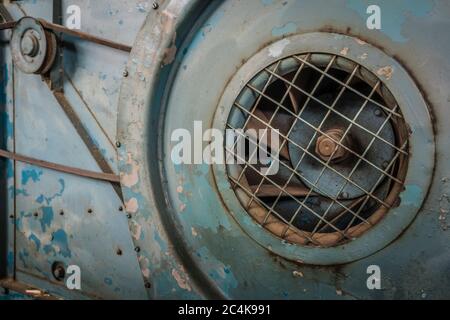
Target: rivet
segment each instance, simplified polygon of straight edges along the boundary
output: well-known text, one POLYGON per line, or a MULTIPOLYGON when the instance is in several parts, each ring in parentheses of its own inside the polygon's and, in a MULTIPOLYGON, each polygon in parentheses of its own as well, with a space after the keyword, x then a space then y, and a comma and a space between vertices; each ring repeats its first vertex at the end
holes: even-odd
POLYGON ((128 77, 129 74, 127 70, 124 70, 123 73, 123 77, 128 77))
POLYGON ((139 253, 141 251, 140 247, 136 247, 135 250, 135 252, 139 253))
POLYGON ((132 218, 132 215, 131 214, 127 214, 127 218, 130 219, 132 218))
POLYGON ((341 195, 342 198, 347 199, 349 198, 349 194, 346 192, 342 192, 341 195))
POLYGON ((159 8, 159 4, 157 2, 153 2, 152 7, 155 11, 156 10, 159 8))
POLYGON ((123 212, 124 209, 121 205, 118 210, 121 212, 123 212))
POLYGON ((119 148, 121 147, 121 144, 118 140, 116 143, 116 147, 119 148))

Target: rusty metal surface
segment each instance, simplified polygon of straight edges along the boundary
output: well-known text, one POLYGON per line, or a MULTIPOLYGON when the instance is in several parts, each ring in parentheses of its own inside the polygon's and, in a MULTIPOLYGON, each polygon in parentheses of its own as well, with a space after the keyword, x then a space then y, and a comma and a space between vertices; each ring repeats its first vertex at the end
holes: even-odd
MULTIPOLYGON (((448 36, 450 7, 445 0, 398 1, 376 0, 385 9, 383 30, 375 31, 365 28, 367 1, 353 0, 279 1, 275 0, 219 1, 165 0, 154 10, 151 1, 78 1, 62 1, 63 8, 74 3, 93 14, 83 20, 82 32, 103 39, 114 39, 118 50, 85 41, 75 34, 64 39, 64 96, 71 108, 68 116, 39 76, 22 74, 12 66, 7 37, 9 30, 2 31, 1 54, 2 73, 0 99, 0 147, 10 152, 99 173, 99 167, 110 168, 109 174, 120 175, 124 198, 123 203, 109 183, 75 176, 10 160, 0 160, 2 188, 0 194, 6 201, 0 202, 2 241, 8 245, 0 250, 0 274, 68 299, 92 298, 181 299, 211 298, 278 299, 411 299, 448 298, 450 253, 448 220, 450 184, 450 159, 448 113, 450 73, 448 36), (423 139, 413 151, 419 176, 432 180, 430 189, 422 188, 423 183, 409 184, 402 202, 412 209, 405 211, 412 221, 406 230, 382 249, 343 264, 311 265, 299 260, 285 258, 264 247, 275 242, 271 239, 261 245, 243 228, 248 227, 261 235, 260 242, 269 239, 249 216, 239 223, 227 208, 226 201, 236 201, 235 194, 221 200, 218 189, 227 189, 226 177, 216 179, 208 166, 175 166, 169 162, 170 130, 199 119, 211 124, 225 89, 238 69, 262 49, 296 35, 316 33, 346 34, 357 40, 344 48, 332 48, 341 54, 358 59, 376 59, 364 47, 369 44, 391 57, 411 76, 396 88, 404 95, 410 85, 418 86, 431 114, 437 153, 433 160, 433 139, 423 139), (79 265, 84 271, 82 292, 70 291, 52 277, 51 266, 55 261, 79 265), (383 288, 379 292, 366 289, 367 269, 371 265, 379 265, 383 273, 383 288), (104 160, 100 166, 68 118, 80 124, 104 160), (435 170, 429 173, 431 159, 435 170), (127 52, 135 41, 130 57, 127 52)), ((53 1, 12 1, 7 7, 15 21, 27 15, 48 21, 52 19, 53 1)), ((388 82, 400 74, 394 65, 381 65, 373 71, 388 82)), ((295 255, 295 248, 280 242, 275 250, 295 255)), ((411 131, 429 130, 429 119, 423 118, 411 131)), ((332 261, 310 250, 310 258, 332 261)), ((370 240, 381 243, 386 240, 380 235, 370 240)), ((271 52, 276 55, 281 46, 275 46, 271 52)), ((406 98, 408 104, 417 105, 406 98)))
POLYGON ((126 45, 120 44, 113 41, 97 37, 87 33, 73 30, 67 28, 57 24, 52 23, 42 20, 40 20, 44 27, 49 30, 78 38, 87 41, 92 42, 104 46, 108 47, 127 52, 131 52, 131 47, 126 45))
MULTIPOLYGON (((287 42, 290 35, 318 32, 348 35, 357 39, 345 47, 329 48, 358 59, 376 59, 371 52, 364 52, 364 43, 374 46, 401 64, 410 76, 402 79, 396 89, 408 102, 408 86, 414 82, 421 90, 414 93, 425 97, 433 114, 440 110, 443 122, 448 97, 444 88, 449 81, 442 69, 449 69, 445 59, 447 49, 444 32, 438 32, 440 50, 434 50, 430 59, 427 32, 437 31, 430 20, 448 27, 449 5, 443 1, 400 2, 378 1, 386 10, 387 28, 374 32, 365 27, 366 8, 361 1, 342 1, 337 2, 321 1, 239 1, 211 2, 201 19, 195 18, 195 2, 170 1, 144 26, 132 52, 128 68, 129 76, 123 83, 118 135, 123 147, 118 150, 125 200, 132 217, 130 227, 139 231, 133 242, 141 248, 140 255, 142 273, 153 285, 150 291, 153 297, 213 297, 219 294, 227 298, 342 299, 447 297, 448 278, 431 281, 431 275, 417 278, 417 274, 424 266, 444 273, 449 263, 447 233, 438 227, 438 197, 443 191, 428 192, 426 182, 421 189, 409 184, 402 200, 404 211, 413 222, 404 233, 393 232, 389 237, 394 240, 381 251, 366 250, 362 242, 359 251, 370 255, 358 261, 347 256, 351 262, 320 267, 306 264, 300 260, 284 259, 259 246, 245 234, 218 198, 214 185, 227 189, 227 185, 221 179, 214 181, 208 166, 175 166, 170 163, 170 134, 174 128, 186 128, 191 131, 194 119, 212 123, 211 114, 219 104, 224 88, 239 67, 264 47, 279 43, 271 52, 276 55, 287 42), (366 286, 366 268, 371 265, 380 265, 386 277, 382 291, 369 291, 366 286), (192 31, 185 39, 179 25, 192 31), (168 254, 160 256, 161 247, 168 254), (441 77, 428 81, 438 73, 441 77), (411 50, 421 54, 411 56, 411 50)), ((429 115, 416 120, 414 128, 418 138, 414 149, 417 178, 433 179, 434 152, 429 115), (425 171, 419 169, 423 163, 425 171)), ((437 135, 437 154, 435 174, 440 177, 448 176, 448 169, 440 160, 446 151, 437 135)), ((374 72, 388 81, 400 73, 394 66, 380 65, 374 72)), ((370 233, 368 246, 385 241, 382 233, 370 233)), ((328 260, 318 252, 310 251, 308 256, 328 260)), ((292 252, 294 248, 280 242, 279 247, 292 252)), ((433 181, 432 190, 441 186, 438 178, 433 181)), ((255 227, 253 232, 261 234, 260 241, 268 238, 255 227)), ((310 42, 311 51, 315 44, 326 45, 319 40, 310 42)), ((248 218, 244 223, 250 226, 253 222, 248 218)))
MULTIPOLYGON (((1 251, 2 276, 14 277, 20 283, 26 283, 49 292, 59 297, 78 299, 92 298, 141 299, 146 297, 127 223, 123 204, 110 183, 82 177, 16 161, 1 159, 1 167, 6 179, 2 181, 1 195, 7 199, 6 203, 2 201, 2 225, 8 228, 4 234, 8 245, 7 252, 1 251), (65 266, 78 265, 83 271, 82 291, 71 291, 53 277, 51 268, 54 261, 63 262, 65 266), (118 270, 130 270, 124 274, 118 270), (3 203, 7 211, 3 211, 3 203)), ((1 126, 7 145, 1 145, 5 150, 53 164, 63 164, 63 170, 76 168, 90 174, 100 172, 100 168, 58 102, 53 94, 38 75, 25 75, 11 66, 8 42, 2 42, 2 87, 5 91, 6 110, 1 99, 1 126), (12 102, 20 108, 12 108, 12 102)), ((117 164, 115 148, 115 128, 118 93, 124 66, 128 58, 127 52, 88 42, 72 36, 65 36, 64 41, 64 64, 65 74, 63 103, 71 107, 74 114, 91 138, 92 143, 111 170, 108 174, 99 177, 117 181, 117 164)), ((109 3, 106 7, 100 3, 96 8, 97 20, 83 19, 82 32, 93 34, 98 38, 115 38, 122 42, 131 44, 147 12, 133 2, 109 3), (132 23, 123 24, 123 20, 132 20, 132 23)), ((12 16, 16 21, 26 15, 48 21, 52 19, 53 1, 18 1, 6 5, 12 16)), ((62 1, 64 20, 68 17, 65 9, 73 2, 62 1)), ((76 1, 82 9, 93 6, 86 1, 76 1)), ((7 38, 9 30, 1 35, 7 38)))
POLYGON ((74 175, 93 179, 106 181, 116 183, 120 183, 120 177, 114 174, 102 173, 94 172, 76 168, 66 166, 48 162, 9 152, 4 150, 0 150, 0 157, 33 165, 39 167, 53 170, 74 175))

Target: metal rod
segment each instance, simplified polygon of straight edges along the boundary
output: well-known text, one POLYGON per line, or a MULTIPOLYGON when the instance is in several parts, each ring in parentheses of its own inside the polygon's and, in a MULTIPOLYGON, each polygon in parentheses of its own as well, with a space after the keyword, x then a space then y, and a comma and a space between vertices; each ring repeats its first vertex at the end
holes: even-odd
POLYGON ((9 21, 11 22, 0 23, 0 30, 5 30, 15 28, 13 27, 17 24, 16 23, 15 21, 9 21))
POLYGON ((53 163, 29 157, 0 149, 0 157, 37 166, 40 167, 56 171, 97 180, 105 181, 118 184, 120 182, 120 178, 118 175, 106 173, 100 173, 68 166, 53 163))
POLYGON ((57 24, 51 23, 42 19, 39 19, 40 23, 47 29, 57 32, 63 33, 77 38, 112 48, 126 52, 131 52, 132 47, 112 41, 102 38, 83 32, 69 29, 63 26, 57 24))

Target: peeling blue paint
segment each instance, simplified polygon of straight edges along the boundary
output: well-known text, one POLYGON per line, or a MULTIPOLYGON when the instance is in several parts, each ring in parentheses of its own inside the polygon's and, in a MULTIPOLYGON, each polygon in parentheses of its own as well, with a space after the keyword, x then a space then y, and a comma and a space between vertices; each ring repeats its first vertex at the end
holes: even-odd
POLYGON ((0 80, 0 105, 6 105, 7 99, 6 89, 8 84, 9 79, 8 74, 8 66, 7 64, 3 64, 1 69, 0 72, 1 75, 0 80))
POLYGON ((403 205, 411 206, 416 207, 421 204, 417 203, 417 199, 419 199, 423 197, 423 193, 422 189, 418 186, 414 185, 409 185, 405 187, 405 191, 401 194, 401 200, 403 205))
POLYGON ((33 168, 35 167, 31 167, 27 169, 24 169, 21 174, 22 175, 21 182, 23 186, 26 186, 31 179, 34 183, 39 182, 42 175, 43 175, 43 171, 41 169, 33 168))
POLYGON ((50 205, 54 199, 58 198, 63 196, 65 189, 65 182, 63 179, 59 179, 58 181, 60 185, 60 190, 54 194, 52 196, 48 197, 42 194, 36 198, 36 202, 40 204, 43 204, 44 202, 48 205, 50 205))
POLYGON ((297 30, 297 24, 293 22, 290 22, 280 27, 273 28, 272 31, 272 35, 275 37, 281 37, 290 34, 295 33, 297 30))
MULTIPOLYGON (((14 130, 13 123, 10 119, 10 117, 8 113, 3 111, 1 112, 0 113, 0 128, 2 128, 2 130, 5 130, 6 138, 11 139, 13 138, 13 132, 14 130)), ((1 105, 2 105, 1 101, 0 104, 1 105)), ((0 95, 1 97, 1 93, 0 95)))
POLYGON ((109 286, 111 286, 113 284, 113 280, 111 278, 107 277, 105 278, 104 279, 104 283, 109 286))
POLYGON ((59 248, 59 254, 66 258, 70 258, 72 255, 69 247, 67 234, 64 230, 60 229, 53 234, 53 240, 52 242, 54 246, 58 246, 59 248))
POLYGON ((50 207, 46 207, 42 208, 43 215, 40 221, 42 230, 44 232, 46 232, 48 227, 50 227, 54 217, 53 209, 50 207))
POLYGON ((367 13, 368 6, 375 4, 379 5, 381 10, 382 28, 380 31, 389 36, 393 41, 400 42, 404 42, 408 41, 403 32, 406 20, 411 16, 420 17, 424 17, 429 14, 433 7, 432 2, 428 0, 414 1, 406 0, 386 1, 375 3, 370 0, 347 0, 346 2, 348 7, 356 11, 364 20, 364 25, 369 16, 367 13))
POLYGON ((41 242, 38 237, 34 234, 33 234, 29 236, 29 240, 35 243, 36 247, 36 251, 39 251, 41 246, 41 242))

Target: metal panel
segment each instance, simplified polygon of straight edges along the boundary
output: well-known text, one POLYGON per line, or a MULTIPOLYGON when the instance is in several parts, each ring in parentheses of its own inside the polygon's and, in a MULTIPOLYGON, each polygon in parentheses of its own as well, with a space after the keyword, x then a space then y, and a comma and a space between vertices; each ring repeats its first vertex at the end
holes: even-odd
MULTIPOLYGON (((9 200, 5 203, 14 211, 13 205, 17 202, 16 219, 7 218, 10 226, 16 225, 16 280, 45 289, 58 296, 76 298, 147 299, 128 227, 122 201, 109 183, 96 181, 16 162, 16 171, 14 175, 11 165, 7 172, 12 177, 8 180, 9 200), (78 265, 82 272, 82 292, 69 292, 63 283, 56 281, 52 274, 52 265, 56 260, 67 265, 78 265)), ((6 94, 1 96, 10 101, 9 109, 2 113, 2 123, 8 124, 9 140, 8 150, 13 150, 11 125, 14 116, 16 152, 38 159, 98 172, 100 168, 94 159, 46 84, 39 76, 15 72, 15 92, 13 97, 12 73, 8 51, 5 47, 7 55, 3 69, 9 76, 4 78, 6 94), (12 111, 12 102, 16 104, 15 115, 12 111)), ((126 53, 72 37, 64 37, 64 64, 66 79, 64 86, 65 96, 74 109, 75 113, 112 169, 117 172, 117 159, 115 145, 118 94, 124 67, 128 58, 126 53)), ((142 1, 120 1, 104 3, 89 1, 63 1, 64 21, 68 16, 67 7, 74 4, 81 8, 82 31, 131 45, 137 32, 151 7, 142 1)), ((53 1, 49 0, 17 1, 6 6, 16 20, 25 15, 52 21, 53 1)), ((10 237, 7 243, 14 247, 14 239, 10 237)), ((14 255, 11 247, 9 255, 14 255)), ((10 276, 13 270, 10 263, 10 276)))

